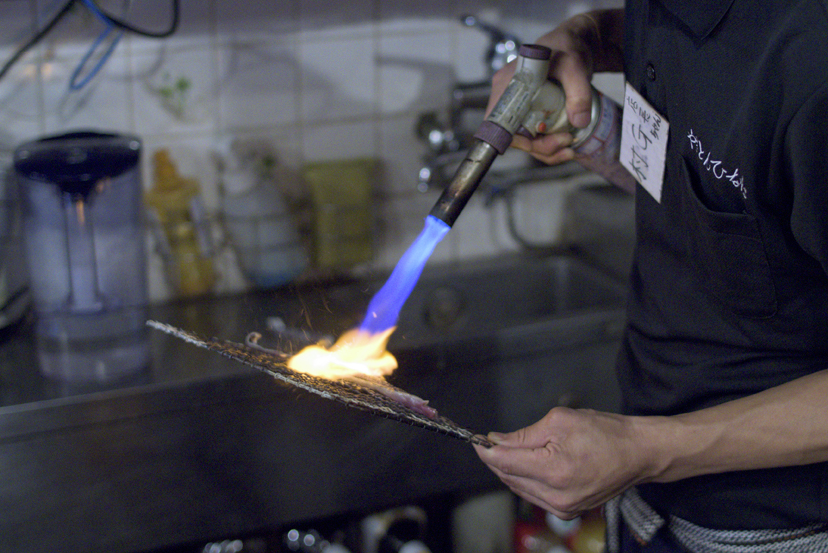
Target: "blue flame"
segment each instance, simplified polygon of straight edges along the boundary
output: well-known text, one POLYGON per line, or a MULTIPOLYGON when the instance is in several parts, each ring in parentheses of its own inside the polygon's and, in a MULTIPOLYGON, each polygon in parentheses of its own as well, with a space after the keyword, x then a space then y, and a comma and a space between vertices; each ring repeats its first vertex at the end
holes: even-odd
POLYGON ((377 293, 370 302, 366 315, 361 325, 360 330, 374 334, 382 332, 396 325, 400 310, 418 281, 424 267, 436 246, 450 229, 448 224, 430 215, 426 217, 424 229, 409 248, 403 255, 385 284, 377 293))

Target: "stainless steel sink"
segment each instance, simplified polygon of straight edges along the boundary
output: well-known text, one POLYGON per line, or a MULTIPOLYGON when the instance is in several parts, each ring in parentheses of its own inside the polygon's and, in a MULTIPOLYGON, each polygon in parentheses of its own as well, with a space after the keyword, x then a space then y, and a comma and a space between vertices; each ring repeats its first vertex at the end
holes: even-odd
POLYGON ((514 256, 506 256, 499 260, 487 260, 444 266, 436 265, 427 268, 401 312, 397 332, 392 338, 391 347, 423 347, 436 343, 485 337, 491 339, 518 334, 519 330, 542 325, 559 326, 555 322, 607 311, 616 312, 624 303, 624 285, 573 256, 559 256, 543 259, 514 256))
POLYGON ((430 397, 443 387, 456 391, 452 407, 471 427, 512 430, 535 422, 556 405, 592 408, 615 412, 621 404, 614 368, 624 324, 625 284, 575 256, 557 256, 546 259, 509 256, 502 259, 427 268, 401 313, 398 328, 388 347, 399 358, 400 368, 393 378, 403 387, 430 397), (476 382, 468 377, 476 372, 481 376, 476 382))
MULTIPOLYGON (((87 551, 93 534, 99 549, 120 553, 163 549, 220 536, 247 535, 260 530, 353 512, 369 512, 425 498, 456 496, 502 487, 468 444, 351 409, 282 384, 223 357, 160 333, 151 333, 153 365, 141 379, 103 390, 66 392, 36 377, 32 341, 0 343, 0 369, 5 387, 0 412, 0 505, 14 507, 0 510, 0 538, 19 535, 15 551, 87 551)), ((402 312, 398 330, 389 346, 401 365, 391 378, 402 388, 426 399, 445 416, 475 431, 509 431, 535 422, 554 406, 562 404, 612 410, 619 402, 612 369, 623 322, 623 286, 576 257, 557 257, 545 260, 508 256, 498 260, 428 268, 402 312)), ((385 282, 378 280, 312 284, 233 297, 208 298, 152 307, 151 318, 210 336, 241 341, 250 330, 266 331, 268 320, 278 316, 290 328, 335 335, 359 323, 374 292, 385 282)))

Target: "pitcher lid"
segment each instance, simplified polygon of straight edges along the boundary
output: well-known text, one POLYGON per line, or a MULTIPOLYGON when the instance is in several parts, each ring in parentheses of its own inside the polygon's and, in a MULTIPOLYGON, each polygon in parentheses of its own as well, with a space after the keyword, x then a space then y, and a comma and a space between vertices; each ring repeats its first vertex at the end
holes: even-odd
POLYGON ((21 145, 14 151, 14 166, 17 174, 32 180, 54 183, 66 193, 87 195, 99 180, 106 177, 116 177, 136 166, 140 158, 141 140, 134 136, 92 131, 76 131, 40 138, 21 145))

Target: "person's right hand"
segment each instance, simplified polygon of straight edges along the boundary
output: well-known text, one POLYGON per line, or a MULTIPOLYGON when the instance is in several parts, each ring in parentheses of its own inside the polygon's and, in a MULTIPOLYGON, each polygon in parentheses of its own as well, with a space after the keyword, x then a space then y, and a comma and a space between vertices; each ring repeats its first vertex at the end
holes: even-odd
MULTIPOLYGON (((593 73, 597 70, 620 70, 621 63, 616 41, 605 41, 604 37, 619 37, 623 28, 623 13, 620 9, 590 14, 579 14, 567 20, 555 29, 539 38, 536 43, 551 48, 553 52, 550 64, 549 77, 560 82, 565 92, 567 117, 575 128, 584 128, 590 123, 592 98, 591 81, 593 73), (604 26, 614 27, 610 31, 603 30, 604 26)), ((518 135, 513 138, 512 146, 527 152, 540 161, 552 165, 574 159, 575 153, 570 147, 573 139, 570 133, 556 133, 531 139, 518 135)), ((495 73, 492 82, 492 90, 486 114, 491 111, 513 76, 516 68, 516 60, 495 73)))

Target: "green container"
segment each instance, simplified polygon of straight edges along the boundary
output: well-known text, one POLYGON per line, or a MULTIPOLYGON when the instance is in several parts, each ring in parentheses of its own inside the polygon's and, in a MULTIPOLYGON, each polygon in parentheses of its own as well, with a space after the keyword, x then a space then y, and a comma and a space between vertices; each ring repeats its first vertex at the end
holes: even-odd
POLYGON ((376 176, 377 161, 373 159, 354 159, 349 160, 318 162, 306 165, 303 170, 303 177, 310 189, 314 212, 313 237, 314 263, 317 268, 337 270, 346 269, 371 260, 373 256, 374 223, 373 208, 373 186, 376 176))

